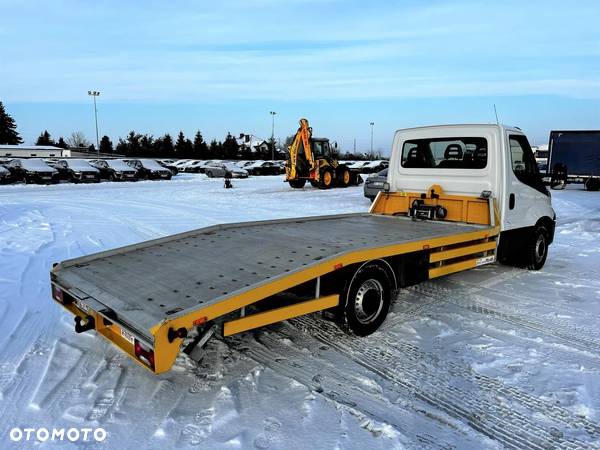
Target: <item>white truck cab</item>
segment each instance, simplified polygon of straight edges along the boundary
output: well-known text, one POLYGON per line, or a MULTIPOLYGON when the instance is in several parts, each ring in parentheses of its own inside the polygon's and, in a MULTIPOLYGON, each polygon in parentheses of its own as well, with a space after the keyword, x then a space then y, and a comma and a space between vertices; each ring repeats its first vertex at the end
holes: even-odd
POLYGON ((448 125, 423 127, 398 130, 395 135, 388 173, 388 183, 390 192, 409 191, 426 191, 433 183, 442 186, 446 194, 470 196, 489 195, 497 201, 501 231, 498 258, 502 262, 513 262, 539 269, 545 262, 548 245, 553 241, 556 216, 551 204, 550 193, 542 181, 532 149, 524 133, 518 128, 492 124, 474 125, 448 125), (524 254, 528 249, 537 253, 537 263, 528 260, 524 254))

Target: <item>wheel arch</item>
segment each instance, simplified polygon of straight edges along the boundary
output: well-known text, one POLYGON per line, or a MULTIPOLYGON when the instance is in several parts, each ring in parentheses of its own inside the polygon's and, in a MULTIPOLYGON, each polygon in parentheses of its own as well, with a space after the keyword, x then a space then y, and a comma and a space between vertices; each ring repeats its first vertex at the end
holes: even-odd
MULTIPOLYGON (((392 281, 393 285, 391 290, 395 291, 399 288, 398 281, 398 277, 393 267, 386 259, 380 258, 378 259, 373 259, 360 263, 356 264, 355 268, 352 269, 352 276, 347 277, 347 286, 350 286, 362 268, 370 264, 376 264, 380 266, 388 275, 392 281)), ((346 294, 343 300, 345 304, 347 301, 347 289, 343 289, 346 294)))
POLYGON ((555 228, 555 219, 553 219, 547 216, 542 216, 536 223, 536 227, 541 225, 545 227, 548 231, 549 235, 548 236, 548 245, 552 244, 553 240, 554 240, 555 228))

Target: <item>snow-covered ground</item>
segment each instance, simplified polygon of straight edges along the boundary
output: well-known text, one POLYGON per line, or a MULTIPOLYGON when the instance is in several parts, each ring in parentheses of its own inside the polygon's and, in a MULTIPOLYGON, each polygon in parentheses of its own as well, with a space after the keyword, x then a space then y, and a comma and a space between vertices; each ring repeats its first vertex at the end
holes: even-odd
MULTIPOLYGON (((72 318, 50 299, 48 274, 53 262, 216 223, 328 213, 366 211, 369 206, 360 187, 322 191, 311 189, 293 191, 276 176, 234 181, 235 189, 224 190, 221 180, 210 180, 201 175, 182 175, 171 181, 44 186, 0 186, 0 448, 19 448, 8 438, 11 428, 103 427, 109 434, 102 448, 325 448, 557 448, 600 447, 600 194, 574 189, 553 193, 558 219, 556 240, 544 269, 534 273, 495 264, 401 291, 382 330, 364 339, 351 338, 317 316, 298 319, 259 331, 211 342, 200 365, 180 356, 173 371, 156 377, 129 360, 107 342, 91 333, 74 334, 72 318)), ((73 445, 57 441, 44 443, 50 447, 73 445)))

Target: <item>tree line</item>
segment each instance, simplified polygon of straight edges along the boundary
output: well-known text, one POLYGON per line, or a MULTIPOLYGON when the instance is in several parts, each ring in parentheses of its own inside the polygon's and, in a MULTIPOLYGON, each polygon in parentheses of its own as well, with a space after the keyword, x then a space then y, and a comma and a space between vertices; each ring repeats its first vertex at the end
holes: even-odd
MULTIPOLYGON (((99 142, 99 153, 119 155, 127 157, 162 158, 195 159, 225 159, 234 160, 271 159, 271 142, 266 149, 252 149, 245 145, 240 146, 235 137, 228 133, 223 141, 214 139, 209 142, 205 141, 199 129, 192 139, 187 138, 181 130, 175 140, 168 134, 158 137, 148 134, 142 134, 132 131, 124 138, 120 138, 115 146, 108 136, 104 135, 99 142)), ((38 137, 35 145, 42 146, 54 146, 62 148, 76 148, 82 151, 96 152, 95 146, 89 142, 81 132, 75 132, 65 139, 61 136, 55 141, 47 130, 43 130, 38 137)), ((0 144, 18 145, 23 143, 14 120, 5 110, 3 103, 0 100, 0 144)), ((371 156, 364 153, 339 152, 335 150, 336 156, 342 159, 351 160, 375 159, 371 156)), ((288 136, 284 141, 282 148, 275 148, 275 159, 283 159, 288 146, 293 142, 294 136, 288 136)))

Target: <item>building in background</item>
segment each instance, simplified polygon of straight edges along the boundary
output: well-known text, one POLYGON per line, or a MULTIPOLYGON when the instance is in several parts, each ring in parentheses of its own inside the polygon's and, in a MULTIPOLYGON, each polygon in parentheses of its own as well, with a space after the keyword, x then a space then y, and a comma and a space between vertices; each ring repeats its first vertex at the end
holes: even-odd
POLYGON ((42 146, 20 145, 0 145, 0 156, 5 157, 71 157, 71 150, 53 146, 42 146))

